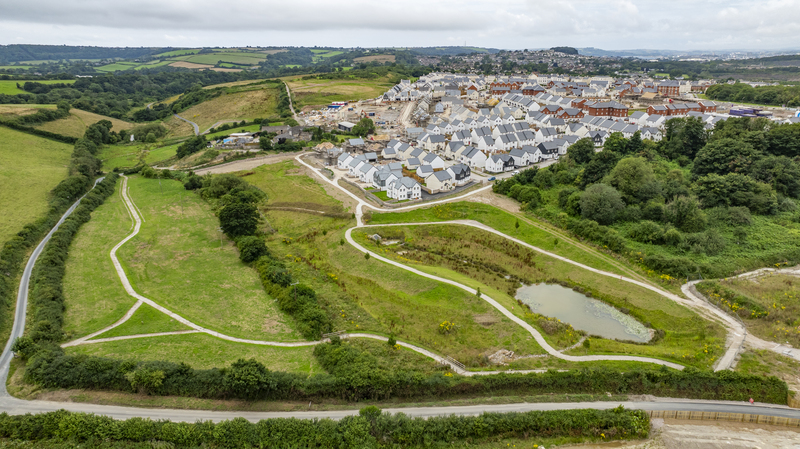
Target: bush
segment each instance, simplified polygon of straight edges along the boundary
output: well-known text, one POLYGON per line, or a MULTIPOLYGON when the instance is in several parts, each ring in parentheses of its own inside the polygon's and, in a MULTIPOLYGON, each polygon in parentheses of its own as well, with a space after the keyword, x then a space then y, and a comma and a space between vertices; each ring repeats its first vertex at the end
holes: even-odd
POLYGON ((664 237, 664 231, 662 227, 651 221, 643 221, 632 226, 628 234, 630 238, 641 243, 660 244, 664 237))
POLYGON ((240 254, 240 258, 243 262, 248 263, 255 261, 263 256, 269 255, 269 252, 262 238, 254 236, 246 236, 238 239, 237 244, 240 254))
POLYGON ((604 184, 593 184, 587 188, 581 197, 580 203, 581 215, 584 219, 593 220, 603 225, 610 225, 616 220, 617 216, 625 207, 620 194, 614 188, 604 184))

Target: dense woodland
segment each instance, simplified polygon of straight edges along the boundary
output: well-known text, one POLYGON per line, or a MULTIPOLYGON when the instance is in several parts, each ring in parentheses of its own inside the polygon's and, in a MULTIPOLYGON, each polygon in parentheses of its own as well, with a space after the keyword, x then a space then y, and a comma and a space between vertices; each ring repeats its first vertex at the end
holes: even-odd
POLYGON ((669 276, 722 277, 736 272, 768 265, 800 262, 800 242, 794 237, 800 221, 798 202, 800 198, 800 125, 776 125, 764 119, 736 118, 718 122, 713 132, 707 132, 702 122, 693 118, 678 118, 667 122, 664 140, 657 143, 641 139, 638 133, 628 140, 618 133, 611 134, 601 152, 596 152, 590 139, 582 139, 569 148, 567 157, 544 169, 531 168, 494 185, 495 192, 507 195, 521 202, 524 209, 649 269, 669 276))

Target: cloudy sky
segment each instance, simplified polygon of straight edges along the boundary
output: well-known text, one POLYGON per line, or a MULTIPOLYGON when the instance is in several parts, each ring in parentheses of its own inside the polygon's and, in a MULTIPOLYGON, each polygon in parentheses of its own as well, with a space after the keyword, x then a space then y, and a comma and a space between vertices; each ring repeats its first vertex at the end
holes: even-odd
POLYGON ((609 49, 660 49, 691 50, 756 49, 773 50, 800 47, 800 0, 560 0, 510 0, 498 1, 456 0, 410 1, 364 0, 253 0, 221 2, 217 0, 147 0, 131 1, 87 0, 0 0, 0 44, 24 43, 114 46, 315 46, 419 46, 464 45, 512 49, 535 48, 563 45, 609 49))

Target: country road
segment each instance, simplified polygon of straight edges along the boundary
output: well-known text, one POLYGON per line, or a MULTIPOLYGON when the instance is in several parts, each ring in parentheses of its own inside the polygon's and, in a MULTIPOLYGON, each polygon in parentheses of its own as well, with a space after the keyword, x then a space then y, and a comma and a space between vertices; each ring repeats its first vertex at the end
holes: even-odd
MULTIPOLYGON (((15 340, 23 335, 24 331, 28 299, 30 279, 36 261, 46 245, 65 219, 71 215, 86 195, 84 195, 68 209, 51 230, 42 240, 37 246, 29 258, 25 267, 20 281, 19 290, 16 303, 16 310, 12 330, 1 356, 0 357, 0 396, 8 396, 6 385, 11 359, 13 355, 11 348, 15 340)), ((102 177, 95 180, 93 188, 105 178, 102 177)))
POLYGON ((193 126, 195 135, 199 135, 200 133, 199 126, 195 123, 178 115, 173 113, 173 116, 183 121, 188 123, 193 126))

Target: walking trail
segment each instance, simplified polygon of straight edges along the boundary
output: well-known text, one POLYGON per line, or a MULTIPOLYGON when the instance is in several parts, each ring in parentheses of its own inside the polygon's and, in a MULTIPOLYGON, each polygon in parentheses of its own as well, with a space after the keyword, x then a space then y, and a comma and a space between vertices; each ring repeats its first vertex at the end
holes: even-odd
MULTIPOLYGON (((268 346, 291 347, 309 346, 319 344, 330 340, 294 342, 284 342, 244 339, 230 336, 201 326, 185 318, 138 293, 133 289, 117 256, 117 251, 125 244, 139 233, 142 223, 139 213, 129 194, 128 178, 123 176, 121 190, 123 201, 134 223, 132 232, 111 249, 110 256, 116 272, 126 292, 136 300, 136 304, 119 320, 106 328, 61 345, 65 347, 128 339, 172 335, 177 333, 164 333, 133 335, 107 338, 93 339, 129 320, 142 304, 147 304, 183 324, 194 330, 179 333, 204 333, 228 341, 268 346)), ((481 295, 482 299, 529 332, 537 342, 550 355, 564 360, 576 362, 607 360, 634 361, 658 364, 681 370, 682 365, 646 357, 601 355, 585 356, 576 356, 566 355, 552 347, 537 330, 519 318, 489 296, 481 295)), ((397 344, 433 359, 440 363, 448 365, 453 371, 465 376, 494 374, 498 371, 488 371, 472 372, 465 369, 458 362, 407 342, 397 341, 397 344)), ((377 259, 428 278, 453 285, 476 295, 475 289, 450 280, 430 275, 371 253, 377 259)), ((346 333, 341 336, 348 338, 370 338, 387 342, 388 337, 365 333, 346 333)), ((513 240, 518 241, 479 223, 467 221, 454 222, 486 229, 513 240)), ((346 233, 346 238, 350 244, 363 252, 368 251, 353 241, 350 228, 346 233)), ((505 372, 535 372, 539 370, 521 370, 505 372)))

